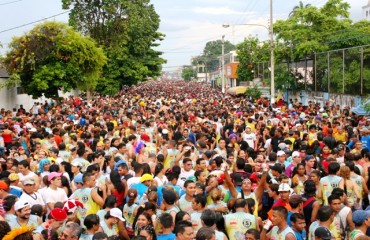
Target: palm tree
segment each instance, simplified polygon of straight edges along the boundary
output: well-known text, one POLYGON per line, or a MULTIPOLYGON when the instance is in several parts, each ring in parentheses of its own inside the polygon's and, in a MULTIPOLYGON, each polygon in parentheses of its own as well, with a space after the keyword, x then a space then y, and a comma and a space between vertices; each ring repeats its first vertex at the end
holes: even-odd
POLYGON ((305 4, 301 1, 300 0, 299 5, 295 6, 291 12, 289 13, 289 17, 294 16, 299 10, 310 7, 312 5, 310 4, 303 5, 305 4))

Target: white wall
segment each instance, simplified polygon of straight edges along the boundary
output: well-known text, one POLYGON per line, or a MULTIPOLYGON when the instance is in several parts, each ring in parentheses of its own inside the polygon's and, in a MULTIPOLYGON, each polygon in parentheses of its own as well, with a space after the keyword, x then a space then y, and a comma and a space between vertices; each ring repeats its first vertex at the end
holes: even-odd
MULTIPOLYGON (((3 89, 0 89, 0 108, 5 108, 6 110, 10 110, 15 107, 16 108, 20 108, 18 107, 22 104, 23 106, 26 110, 27 111, 32 107, 35 102, 39 102, 44 103, 46 99, 47 100, 49 101, 50 99, 43 97, 36 99, 32 99, 32 96, 25 94, 17 94, 17 89, 15 88, 9 89, 5 88, 1 88, 3 89)), ((65 98, 72 95, 75 96, 79 94, 80 93, 76 90, 70 92, 64 93, 61 90, 59 93, 60 96, 65 98)), ((7 80, 4 78, 0 78, 0 84, 4 83, 7 80)))

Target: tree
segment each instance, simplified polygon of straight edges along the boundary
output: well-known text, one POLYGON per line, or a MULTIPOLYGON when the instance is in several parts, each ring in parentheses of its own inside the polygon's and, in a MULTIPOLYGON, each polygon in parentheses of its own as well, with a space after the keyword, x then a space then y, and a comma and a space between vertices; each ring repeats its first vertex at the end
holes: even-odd
POLYGON ((187 66, 183 68, 181 76, 182 76, 182 77, 185 81, 189 81, 195 76, 195 72, 193 67, 191 66, 187 66))
POLYGON ((305 4, 301 1, 300 1, 298 6, 295 6, 292 11, 293 12, 290 12, 289 16, 293 16, 294 15, 301 9, 303 9, 311 6, 311 4, 309 4, 303 5, 305 4))
POLYGON ((3 60, 5 66, 11 77, 6 86, 13 86, 17 84, 24 88, 25 92, 35 98, 43 96, 58 99, 58 90, 62 90, 66 92, 73 89, 79 89, 85 91, 90 91, 94 90, 103 68, 106 62, 106 56, 101 48, 96 47, 95 43, 91 38, 83 36, 75 31, 66 24, 57 22, 46 22, 36 26, 29 32, 22 36, 14 38, 10 44, 10 49, 3 60))
MULTIPOLYGON (((220 58, 222 54, 222 40, 217 40, 215 41, 211 41, 206 43, 205 47, 204 47, 202 55, 198 56, 194 58, 192 63, 195 67, 198 63, 204 63, 206 68, 206 72, 210 72, 217 71, 217 70, 220 66, 220 58)), ((231 51, 235 50, 235 45, 228 41, 224 41, 224 52, 225 54, 230 52, 231 51)))
POLYGON ((71 26, 96 40, 103 48, 108 58, 108 62, 104 70, 104 78, 99 81, 98 91, 111 94, 117 92, 122 84, 130 85, 138 82, 143 81, 149 77, 155 77, 161 75, 161 67, 165 60, 161 58, 162 52, 152 49, 158 46, 164 35, 157 31, 159 27, 160 19, 153 6, 149 0, 112 0, 108 1, 98 0, 62 0, 64 9, 71 9, 69 22, 71 26))
POLYGON ((268 62, 270 57, 269 52, 270 47, 268 42, 263 43, 259 41, 255 36, 247 38, 241 43, 237 45, 237 52, 239 63, 237 71, 238 80, 243 81, 250 81, 259 76, 255 76, 253 72, 254 68, 254 64, 261 62, 268 62))
POLYGON ((278 20, 274 25, 274 33, 277 34, 277 40, 282 41, 293 48, 293 53, 292 55, 293 59, 300 59, 313 53, 314 52, 322 52, 330 49, 328 43, 329 39, 338 37, 338 33, 344 32, 350 28, 352 22, 349 17, 349 9, 350 5, 340 0, 329 0, 320 8, 313 6, 297 7, 287 20, 278 20))

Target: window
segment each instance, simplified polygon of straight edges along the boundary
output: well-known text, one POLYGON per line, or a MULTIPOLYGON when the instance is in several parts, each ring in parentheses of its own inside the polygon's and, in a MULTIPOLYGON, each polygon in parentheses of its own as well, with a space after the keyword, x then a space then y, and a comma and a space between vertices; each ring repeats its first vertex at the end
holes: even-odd
POLYGON ((25 94, 25 91, 23 87, 17 87, 17 95, 24 94, 25 94))

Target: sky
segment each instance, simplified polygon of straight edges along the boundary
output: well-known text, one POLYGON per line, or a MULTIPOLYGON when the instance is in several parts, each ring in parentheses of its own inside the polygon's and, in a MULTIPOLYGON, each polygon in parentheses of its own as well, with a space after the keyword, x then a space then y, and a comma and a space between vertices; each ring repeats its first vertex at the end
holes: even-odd
MULTIPOLYGON (((166 59, 167 63, 163 67, 163 71, 173 71, 184 65, 191 65, 191 58, 201 54, 207 42, 221 39, 224 34, 226 39, 235 44, 241 42, 246 37, 251 36, 258 36, 261 41, 268 40, 268 33, 265 28, 257 26, 243 26, 240 24, 257 24, 268 26, 269 22, 269 18, 270 0, 150 0, 154 6, 161 19, 161 22, 159 31, 165 34, 166 36, 157 49, 165 53, 161 56, 166 59), (226 24, 231 26, 227 28, 222 27, 226 24)), ((68 22, 68 13, 61 8, 61 0, 0 0, 0 43, 4 46, 0 50, 0 54, 5 54, 9 43, 13 36, 19 36, 28 31, 34 26, 35 22, 45 19, 68 22)), ((273 0, 273 21, 280 19, 286 19, 293 8, 299 4, 299 0, 273 0)), ((346 0, 351 6, 350 12, 352 20, 356 22, 362 19, 362 6, 367 5, 368 0, 346 0)), ((320 7, 327 1, 323 0, 301 0, 305 4, 309 4, 320 7)))

